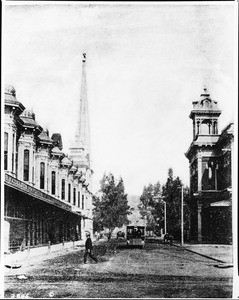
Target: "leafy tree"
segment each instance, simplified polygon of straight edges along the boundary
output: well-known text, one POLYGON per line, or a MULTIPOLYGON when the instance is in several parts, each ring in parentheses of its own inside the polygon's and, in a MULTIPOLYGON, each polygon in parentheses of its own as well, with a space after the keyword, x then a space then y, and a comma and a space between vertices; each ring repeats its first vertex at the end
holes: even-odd
MULTIPOLYGON (((169 167, 168 173, 168 177, 165 185, 161 186, 158 181, 155 185, 151 184, 144 187, 143 192, 140 198, 140 203, 138 207, 142 218, 146 219, 147 225, 148 230, 152 230, 157 233, 159 233, 160 228, 164 228, 164 205, 161 200, 162 198, 166 202, 167 214, 166 218, 167 226, 167 231, 171 234, 177 239, 180 239, 181 233, 181 191, 182 183, 179 177, 174 178, 173 173, 173 169, 169 167)), ((184 187, 184 229, 189 229, 189 213, 190 215, 189 205, 190 201, 189 200, 188 187, 184 187)))
MULTIPOLYGON (((167 231, 174 236, 175 239, 180 239, 181 233, 181 191, 182 183, 179 177, 173 178, 173 171, 171 167, 168 171, 168 176, 166 184, 162 188, 162 194, 164 197, 164 201, 166 201, 167 211, 167 231)), ((188 201, 189 203, 188 186, 184 190, 184 224, 186 229, 189 225, 189 212, 188 201)))
POLYGON ((127 194, 125 194, 123 179, 122 180, 121 176, 117 183, 114 177, 111 173, 108 175, 104 174, 102 179, 100 183, 101 183, 101 188, 100 190, 101 194, 101 198, 95 198, 93 203, 95 207, 93 210, 94 222, 95 229, 101 229, 105 228, 109 229, 109 234, 108 238, 110 239, 113 231, 116 227, 121 227, 125 225, 129 224, 128 215, 131 214, 130 207, 128 205, 127 194))
POLYGON ((92 199, 93 207, 94 205, 93 212, 93 231, 95 232, 99 232, 103 230, 104 229, 103 227, 101 215, 100 206, 100 197, 98 197, 94 195, 92 199))
POLYGON ((163 206, 158 203, 159 196, 161 192, 161 186, 159 182, 158 181, 155 185, 151 184, 151 183, 147 186, 144 187, 143 192, 140 198, 140 203, 138 207, 142 218, 146 220, 147 228, 147 230, 152 231, 157 231, 159 226, 159 219, 160 221, 159 214, 161 217, 162 213, 162 207, 163 206))

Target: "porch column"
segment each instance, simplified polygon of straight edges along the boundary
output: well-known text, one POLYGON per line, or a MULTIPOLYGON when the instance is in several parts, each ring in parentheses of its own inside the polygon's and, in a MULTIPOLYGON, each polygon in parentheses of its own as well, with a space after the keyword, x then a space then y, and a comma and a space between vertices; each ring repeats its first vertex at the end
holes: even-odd
POLYGON ((202 218, 201 214, 202 210, 202 204, 200 203, 198 203, 198 242, 202 242, 202 218))
POLYGON ((198 161, 197 159, 198 165, 198 191, 201 191, 202 189, 202 159, 201 155, 198 155, 198 161))

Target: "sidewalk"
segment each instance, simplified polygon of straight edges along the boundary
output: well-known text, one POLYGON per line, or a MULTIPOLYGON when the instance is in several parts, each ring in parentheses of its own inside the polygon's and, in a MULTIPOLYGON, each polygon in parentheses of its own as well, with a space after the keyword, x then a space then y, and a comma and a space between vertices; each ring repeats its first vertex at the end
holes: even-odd
MULTIPOLYGON (((79 241, 72 242, 65 242, 64 245, 62 243, 54 245, 48 246, 43 246, 29 249, 31 251, 26 250, 22 251, 18 251, 13 254, 4 254, 4 259, 3 263, 5 267, 5 271, 9 270, 14 272, 16 274, 20 273, 25 270, 45 260, 69 253, 80 250, 84 251, 85 247, 85 243, 84 239, 79 241)), ((97 241, 93 238, 93 244, 97 244, 104 240, 103 238, 97 241)))
POLYGON ((65 242, 64 245, 62 243, 54 245, 48 246, 43 246, 34 248, 30 248, 30 250, 27 249, 23 251, 18 251, 12 254, 11 253, 7 254, 4 254, 4 266, 8 266, 5 268, 12 269, 16 269, 21 266, 21 267, 28 266, 32 265, 39 261, 46 259, 51 258, 81 249, 81 248, 84 249, 84 241, 80 240, 82 241, 70 242, 65 242))
POLYGON ((225 245, 217 244, 219 245, 211 244, 185 244, 182 246, 178 243, 173 243, 174 246, 181 247, 188 251, 193 252, 202 256, 206 257, 215 261, 215 262, 232 265, 233 261, 233 246, 231 245, 225 245))

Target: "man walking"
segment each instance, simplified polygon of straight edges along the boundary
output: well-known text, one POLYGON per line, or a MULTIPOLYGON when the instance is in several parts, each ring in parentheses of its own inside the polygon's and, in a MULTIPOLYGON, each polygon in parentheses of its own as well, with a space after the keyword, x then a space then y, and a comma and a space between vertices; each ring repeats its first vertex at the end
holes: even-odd
POLYGON ((84 262, 85 264, 87 260, 87 256, 89 255, 96 263, 98 261, 96 257, 93 256, 92 251, 93 248, 92 243, 90 236, 90 233, 87 233, 86 236, 87 240, 86 238, 85 247, 84 262))

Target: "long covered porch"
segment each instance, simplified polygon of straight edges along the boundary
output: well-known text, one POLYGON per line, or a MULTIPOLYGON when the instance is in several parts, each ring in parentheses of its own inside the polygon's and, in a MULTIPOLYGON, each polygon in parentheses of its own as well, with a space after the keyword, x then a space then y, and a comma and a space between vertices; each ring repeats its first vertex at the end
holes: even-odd
POLYGON ((24 250, 27 247, 35 247, 44 245, 61 243, 65 241, 79 241, 82 237, 82 223, 83 218, 79 212, 73 212, 70 205, 47 194, 9 175, 5 174, 5 201, 4 205, 5 227, 5 252, 10 251, 24 250))

